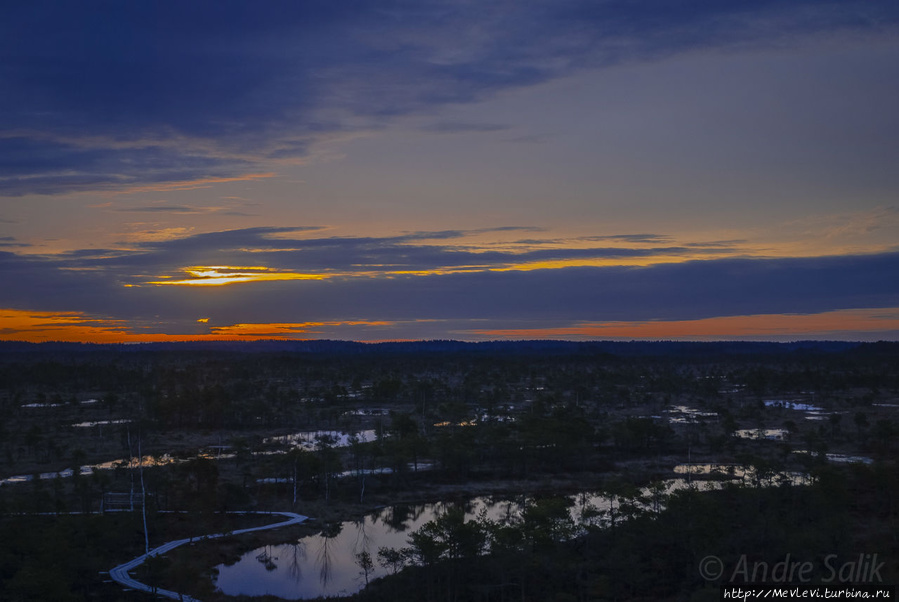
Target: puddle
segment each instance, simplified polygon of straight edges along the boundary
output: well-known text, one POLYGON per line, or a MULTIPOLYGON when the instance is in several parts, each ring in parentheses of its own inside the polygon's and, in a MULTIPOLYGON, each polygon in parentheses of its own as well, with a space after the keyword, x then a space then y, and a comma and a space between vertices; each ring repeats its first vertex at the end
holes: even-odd
MULTIPOLYGON (((872 464, 874 460, 872 458, 865 456, 830 453, 826 453, 825 456, 828 461, 838 463, 853 463, 872 464)), ((813 455, 813 452, 806 450, 794 450, 793 453, 808 455, 813 455)))
POLYGON ((768 440, 783 441, 788 437, 789 433, 788 429, 778 428, 768 428, 764 429, 740 429, 734 432, 734 435, 739 438, 754 440, 768 440))
POLYGON ((347 447, 351 445, 354 436, 361 442, 373 442, 376 438, 375 430, 365 430, 352 434, 342 431, 305 431, 281 436, 266 438, 263 443, 277 443, 286 444, 296 448, 300 448, 313 452, 317 447, 319 440, 329 440, 332 447, 347 447))
POLYGON ((69 425, 72 427, 77 428, 86 428, 91 427, 108 425, 127 424, 133 422, 132 420, 128 419, 120 419, 116 420, 109 420, 95 421, 83 422, 69 425))
POLYGON ((690 407, 681 405, 679 406, 673 406, 665 412, 669 414, 669 422, 675 424, 690 424, 698 422, 705 419, 717 418, 719 413, 713 412, 703 411, 690 407))
POLYGON ((802 402, 789 401, 783 400, 765 400, 763 404, 767 407, 773 407, 801 411, 822 411, 823 408, 802 402))

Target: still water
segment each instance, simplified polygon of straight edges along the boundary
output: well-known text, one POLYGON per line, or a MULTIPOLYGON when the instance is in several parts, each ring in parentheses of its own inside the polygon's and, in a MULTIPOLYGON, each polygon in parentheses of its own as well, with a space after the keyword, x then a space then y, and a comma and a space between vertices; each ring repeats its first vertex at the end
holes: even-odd
POLYGON ((443 502, 427 504, 389 506, 355 521, 347 521, 326 526, 321 534, 302 538, 292 543, 262 547, 245 554, 234 564, 216 566, 219 572, 216 585, 224 594, 257 596, 268 594, 291 600, 347 595, 357 592, 366 584, 355 556, 363 551, 368 551, 375 565, 368 578, 373 579, 387 574, 390 570, 379 565, 377 554, 379 547, 399 549, 408 545, 409 534, 435 518, 451 506, 462 506, 466 514, 466 521, 474 519, 482 510, 486 510, 488 518, 495 520, 518 513, 520 504, 513 501, 476 498, 462 503, 443 502))
MULTIPOLYGON (((515 500, 481 497, 457 503, 448 502, 414 505, 398 505, 384 508, 355 521, 347 521, 326 527, 321 534, 302 538, 292 543, 261 547, 245 554, 233 565, 218 564, 217 588, 227 595, 259 596, 268 594, 291 600, 347 595, 357 592, 365 586, 365 579, 356 560, 357 554, 367 550, 375 566, 368 576, 370 580, 389 573, 390 569, 380 566, 377 554, 380 547, 400 549, 409 545, 409 534, 440 515, 449 507, 461 505, 465 511, 466 521, 474 519, 484 513, 492 521, 519 516, 525 501, 523 497, 515 500)), ((585 492, 569 496, 571 503, 570 513, 576 524, 592 523, 599 526, 609 520, 607 515, 584 514, 585 508, 606 512, 619 509, 616 501, 596 493, 585 492), (582 516, 595 516, 589 520, 582 521, 582 516)), ((648 510, 659 509, 659 495, 688 487, 714 490, 723 486, 723 481, 698 482, 680 478, 667 480, 654 493, 647 489, 641 491, 645 498, 641 505, 648 510)))

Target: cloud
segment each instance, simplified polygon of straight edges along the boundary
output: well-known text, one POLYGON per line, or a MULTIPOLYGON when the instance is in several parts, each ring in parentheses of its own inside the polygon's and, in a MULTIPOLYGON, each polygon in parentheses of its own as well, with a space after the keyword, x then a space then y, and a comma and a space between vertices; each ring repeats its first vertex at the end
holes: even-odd
MULTIPOLYGON (((483 100, 507 90, 538 84, 582 70, 663 58, 697 49, 776 45, 796 36, 845 31, 878 32, 894 28, 899 18, 896 2, 872 0, 851 3, 815 0, 693 3, 553 0, 523 3, 507 0, 474 7, 469 3, 440 0, 417 2, 318 1, 302 2, 274 1, 262 5, 228 1, 93 3, 63 3, 49 10, 38 2, 5 3, 0 14, 0 51, 5 58, 0 78, 0 131, 15 133, 0 138, 0 195, 11 196, 89 191, 146 190, 169 183, 241 178, 271 161, 306 156, 317 142, 350 132, 382 128, 398 116, 433 115, 444 107, 483 100)), ((436 132, 491 131, 504 126, 461 121, 436 121, 436 132)))
POLYGON ((511 126, 499 124, 467 123, 456 122, 439 122, 421 128, 424 131, 439 133, 453 134, 460 133, 482 133, 508 130, 511 126))
POLYGON ((672 239, 668 236, 656 234, 618 234, 616 235, 590 236, 580 237, 580 240, 589 241, 604 241, 609 240, 614 241, 634 243, 668 243, 672 239))
POLYGON ((264 227, 206 233, 187 237, 136 243, 138 250, 128 259, 135 264, 165 266, 166 271, 180 270, 186 266, 249 266, 261 263, 272 269, 307 274, 314 272, 351 277, 355 275, 367 276, 373 273, 398 274, 405 272, 442 272, 463 270, 533 268, 540 262, 595 262, 609 260, 637 260, 665 256, 684 257, 728 253, 718 247, 704 248, 672 245, 643 247, 617 246, 549 246, 546 241, 533 241, 529 248, 519 251, 493 250, 490 245, 461 244, 458 240, 484 233, 529 230, 515 226, 489 229, 412 232, 390 237, 298 237, 293 235, 315 231, 318 227, 264 227))
POLYGON ((217 208, 204 208, 184 206, 164 205, 156 205, 154 206, 142 206, 129 208, 125 207, 116 208, 114 211, 121 212, 156 213, 196 214, 206 213, 217 210, 217 208))
POLYGON ((270 176, 272 174, 242 174, 248 171, 251 163, 245 160, 231 159, 224 160, 215 157, 158 145, 130 148, 77 146, 68 142, 58 142, 42 136, 38 138, 12 137, 0 137, 0 196, 19 196, 27 194, 51 194, 82 191, 138 191, 187 189, 223 181, 236 181, 270 176))
POLYGON ((801 258, 740 258, 726 255, 740 249, 696 249, 688 245, 670 245, 663 235, 631 237, 635 246, 557 247, 559 241, 518 253, 457 246, 458 239, 477 231, 416 232, 392 237, 315 237, 320 226, 251 228, 135 243, 127 249, 84 249, 53 255, 0 252, 0 267, 5 284, 0 291, 0 308, 56 312, 71 311, 154 326, 156 332, 192 332, 177 329, 195 328, 197 316, 209 316, 211 324, 278 324, 436 320, 461 324, 481 319, 486 330, 516 321, 543 324, 703 320, 707 318, 767 314, 811 314, 851 309, 899 307, 899 281, 883 275, 899 273, 899 253, 801 258), (213 278, 222 286, 172 286, 173 282, 213 278))
POLYGON ((4 236, 0 238, 0 247, 12 247, 23 248, 32 247, 31 243, 18 242, 16 238, 12 236, 4 236))

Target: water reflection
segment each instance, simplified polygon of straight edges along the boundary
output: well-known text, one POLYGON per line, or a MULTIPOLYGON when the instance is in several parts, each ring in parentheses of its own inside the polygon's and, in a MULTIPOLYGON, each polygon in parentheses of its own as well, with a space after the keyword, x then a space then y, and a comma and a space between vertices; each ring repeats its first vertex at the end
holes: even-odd
POLYGON ((669 423, 680 424, 691 424, 701 422, 706 419, 719 417, 717 412, 703 411, 690 407, 681 405, 671 407, 665 412, 669 414, 669 423))
POLYGON ((810 404, 798 401, 780 400, 765 400, 763 404, 767 407, 773 407, 782 408, 799 411, 821 411, 823 408, 810 404))
MULTIPOLYGON (((399 567, 378 563, 378 549, 385 548, 397 550, 408 545, 408 534, 433 519, 448 508, 459 505, 450 501, 431 504, 404 504, 384 508, 360 519, 325 525, 320 533, 291 543, 252 551, 246 554, 235 564, 218 566, 217 586, 224 594, 255 596, 269 594, 292 600, 353 594, 364 586, 365 581, 357 562, 357 555, 365 550, 375 562, 368 576, 370 580, 384 575, 399 567), (292 571, 266 571, 255 558, 264 551, 272 557, 292 558, 292 571)), ((517 510, 517 505, 511 502, 478 498, 461 503, 469 520, 485 508, 489 518, 496 520, 517 510)))
POLYGON ((316 557, 319 573, 319 579, 322 587, 327 588, 331 578, 332 556, 332 545, 335 540, 339 538, 345 523, 330 523, 321 532, 319 538, 319 545, 316 557))
POLYGON ((118 419, 114 420, 108 420, 92 421, 82 422, 69 425, 74 428, 86 428, 98 426, 111 425, 115 425, 131 423, 133 421, 129 419, 118 419))
POLYGON ((789 433, 788 429, 780 428, 759 428, 755 429, 740 429, 734 432, 734 435, 739 438, 754 440, 771 440, 782 441, 786 439, 789 433))
MULTIPOLYGON (((140 466, 147 467, 160 466, 188 460, 182 459, 177 459, 167 453, 160 456, 145 455, 140 458, 136 457, 114 460, 95 464, 81 465, 78 472, 82 476, 89 476, 96 470, 129 469, 136 469, 140 466)), ((38 478, 42 480, 71 477, 75 473, 71 467, 60 471, 45 472, 37 473, 38 478)), ((29 474, 27 475, 18 475, 0 479, 0 485, 30 482, 35 475, 29 474)), ((213 457, 205 454, 200 454, 195 457, 213 457)))
MULTIPOLYGON (((827 461, 838 463, 852 463, 873 464, 874 460, 872 458, 865 456, 840 454, 836 453, 827 453, 822 455, 827 461)), ((808 450, 801 449, 793 450, 795 454, 818 456, 821 457, 821 455, 808 450)))
MULTIPOLYGON (((312 451, 321 439, 327 440, 334 447, 347 447, 355 441, 368 442, 375 440, 375 430, 364 430, 353 435, 339 431, 308 431, 266 439, 265 443, 279 443, 312 451)), ((220 459, 230 459, 235 457, 234 453, 223 453, 223 446, 213 446, 215 453, 202 452, 185 457, 177 458, 168 453, 156 456, 144 455, 142 462, 144 467, 158 466, 189 461, 194 458, 220 459)), ((132 457, 108 461, 100 463, 80 466, 80 475, 89 475, 95 470, 109 470, 119 468, 137 468, 142 463, 138 457, 132 457)), ((86 422, 70 425, 74 427, 86 427, 125 424, 131 420, 109 420, 107 421, 86 422)), ((59 471, 39 473, 39 479, 54 479, 58 477, 68 478, 74 474, 72 468, 59 471)), ((0 480, 0 485, 29 482, 34 478, 33 474, 11 476, 0 480)), ((254 455, 277 455, 286 454, 286 449, 272 451, 254 452, 254 455)), ((347 471, 334 476, 340 477, 357 475, 357 471, 347 471)), ((433 465, 418 463, 417 470, 429 470, 433 465)), ((377 469, 364 472, 379 473, 390 473, 391 469, 377 469)), ((22 407, 44 407, 48 404, 30 404, 22 407)))
POLYGON ((288 575, 298 584, 302 578, 302 569, 307 559, 306 548, 306 543, 302 540, 295 543, 287 544, 281 547, 287 549, 289 553, 287 556, 289 560, 288 569, 288 575))
POLYGON ((264 439, 264 443, 276 443, 312 451, 316 450, 320 441, 326 441, 330 447, 349 447, 354 441, 363 442, 370 442, 376 439, 375 431, 370 429, 352 433, 334 430, 330 431, 304 431, 282 436, 271 437, 264 439))
MULTIPOLYGON (((466 521, 482 517, 497 523, 514 524, 522 519, 523 511, 535 498, 522 494, 512 499, 500 497, 480 497, 461 501, 426 504, 401 504, 383 508, 360 519, 325 525, 320 533, 283 545, 257 549, 246 554, 233 564, 217 566, 217 588, 227 595, 259 596, 269 594, 292 600, 345 595, 357 592, 365 585, 364 573, 360 568, 358 555, 366 551, 374 562, 367 576, 371 580, 399 570, 403 564, 401 557, 392 562, 390 552, 409 546, 409 534, 452 508, 463 509, 466 521), (264 552, 272 558, 292 558, 291 571, 265 571, 255 557, 264 552)), ((748 475, 743 469, 726 467, 723 472, 731 480, 701 481, 691 478, 677 478, 655 483, 643 489, 625 488, 607 494, 587 491, 567 497, 567 506, 577 533, 608 526, 627 517, 630 512, 661 512, 671 492, 683 489, 719 489, 748 475)), ((716 472, 712 465, 683 465, 677 472, 689 475, 716 472)), ((799 477, 789 479, 799 483, 799 477)))
POLYGON ((263 565, 266 570, 270 572, 278 568, 275 562, 278 558, 272 554, 271 550, 272 546, 265 546, 260 553, 256 555, 256 560, 263 565))

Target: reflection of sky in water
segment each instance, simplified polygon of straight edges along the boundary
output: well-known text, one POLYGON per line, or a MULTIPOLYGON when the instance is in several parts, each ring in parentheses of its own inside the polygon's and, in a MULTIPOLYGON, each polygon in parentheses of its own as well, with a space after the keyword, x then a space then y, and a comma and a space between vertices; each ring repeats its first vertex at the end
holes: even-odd
POLYGON ((820 407, 805 403, 783 400, 765 400, 763 404, 767 407, 778 407, 800 411, 820 411, 823 409, 820 407))
MULTIPOLYGON (((309 431, 278 437, 269 438, 265 442, 279 442, 303 448, 309 451, 316 449, 318 436, 327 435, 333 447, 348 447, 351 443, 351 435, 341 431, 309 431)), ((199 453, 190 457, 178 459, 168 454, 154 456, 144 454, 143 459, 143 467, 158 466, 187 461, 194 458, 225 459, 234 457, 234 453, 223 453, 220 448, 216 453, 199 453)), ((118 467, 129 468, 129 460, 126 458, 80 466, 80 474, 89 475, 95 470, 110 470, 118 467)), ((87 427, 124 424, 132 421, 123 419, 79 423, 70 426, 76 427, 87 427)), ((0 485, 28 482, 33 479, 33 474, 11 476, 0 480, 0 485)), ((39 478, 50 479, 71 477, 73 473, 72 469, 66 469, 61 471, 40 473, 39 478)), ((355 434, 360 442, 375 441, 375 430, 365 430, 355 434)), ((276 455, 286 453, 281 450, 256 453, 263 455, 276 455)), ((139 465, 138 458, 134 457, 130 462, 130 467, 136 469, 139 465)), ((419 463, 418 470, 427 470, 432 466, 425 463, 419 463)), ((336 476, 346 476, 354 472, 350 471, 336 476)))
MULTIPOLYGON (((377 552, 381 546, 397 549, 407 546, 409 534, 437 516, 452 503, 438 503, 422 505, 401 505, 385 508, 358 521, 347 521, 334 526, 329 533, 301 538, 298 543, 263 547, 246 553, 233 566, 218 565, 217 587, 227 595, 258 596, 268 594, 287 599, 301 599, 352 594, 364 587, 365 580, 356 562, 356 554, 367 549, 375 566, 368 576, 372 579, 388 574, 390 569, 379 566, 377 552)), ((466 521, 474 519, 485 508, 488 519, 496 521, 511 516, 518 516, 520 505, 515 501, 475 498, 465 503, 466 521)), ((570 511, 576 522, 585 504, 603 511, 618 507, 617 501, 611 504, 609 498, 591 493, 570 496, 574 503, 570 511)), ((721 488, 722 482, 699 482, 678 478, 664 481, 664 494, 692 486, 704 490, 721 488)), ((652 498, 645 489, 645 508, 652 509, 652 498)), ((682 469, 675 472, 686 473, 682 469)))
POLYGON ((116 420, 110 420, 92 421, 77 423, 70 425, 75 428, 85 428, 97 426, 110 425, 115 425, 131 423, 133 421, 129 419, 118 419, 116 420))
POLYGON ((435 517, 436 504, 425 505, 388 507, 359 521, 347 521, 324 529, 324 533, 303 538, 298 543, 268 546, 254 550, 242 556, 236 564, 229 566, 219 565, 218 588, 228 595, 273 595, 289 599, 297 599, 350 594, 359 590, 365 583, 356 562, 355 555, 366 549, 371 554, 375 567, 369 577, 374 578, 388 573, 377 562, 377 549, 383 546, 398 548, 406 546, 409 533, 435 517), (268 554, 268 559, 277 567, 268 571, 264 554, 268 554))
MULTIPOLYGON (((828 461, 839 463, 855 463, 872 464, 874 459, 866 456, 850 455, 834 453, 826 453, 825 456, 828 461)), ((818 455, 809 450, 803 450, 793 450, 793 453, 805 455, 818 455)))
MULTIPOLYGON (((96 464, 83 465, 79 466, 79 474, 83 476, 90 476, 94 470, 110 470, 118 467, 129 468, 129 459, 119 459, 96 464)), ((162 466, 180 461, 167 454, 159 456, 146 455, 142 456, 143 467, 162 466)), ((39 473, 39 478, 45 480, 59 477, 66 478, 73 476, 73 469, 69 468, 56 472, 45 472, 39 473)), ((4 479, 0 479, 0 486, 7 484, 22 483, 30 481, 34 478, 34 474, 12 476, 4 479)), ((130 467, 135 469, 139 468, 141 462, 136 456, 130 459, 130 467)), ((202 454, 197 457, 210 457, 202 454)))
POLYGON ((782 440, 788 435, 788 430, 781 428, 768 428, 766 429, 741 429, 734 432, 735 436, 739 438, 755 440, 761 440, 765 439, 774 440, 782 440))
POLYGON ((687 406, 680 405, 671 407, 665 412, 669 414, 669 423, 680 424, 690 424, 698 422, 708 418, 717 418, 718 414, 715 412, 703 411, 687 406))
MULTIPOLYGON (((341 431, 320 431, 305 431, 283 436, 271 437, 264 440, 265 443, 280 443, 302 448, 310 451, 316 449, 319 437, 324 437, 330 441, 330 445, 334 447, 346 447, 350 445, 353 435, 349 433, 341 431)), ((355 437, 361 442, 370 442, 375 440, 375 430, 363 430, 355 433, 355 437)))
MULTIPOLYGON (((388 574, 389 570, 378 565, 377 551, 380 547, 401 548, 408 545, 408 535, 435 517, 444 508, 451 504, 439 503, 422 505, 401 505, 385 508, 358 521, 346 521, 332 528, 323 529, 327 533, 302 538, 299 543, 269 546, 245 553, 236 564, 230 566, 220 565, 216 586, 227 595, 273 595, 288 599, 300 599, 354 593, 364 586, 365 580, 356 562, 355 555, 367 549, 375 566, 368 579, 372 579, 388 574), (265 567, 267 558, 278 567, 269 571, 265 567)), ((473 519, 481 508, 487 507, 489 518, 496 519, 511 511, 509 502, 489 504, 481 497, 466 505, 466 520, 473 519)))

